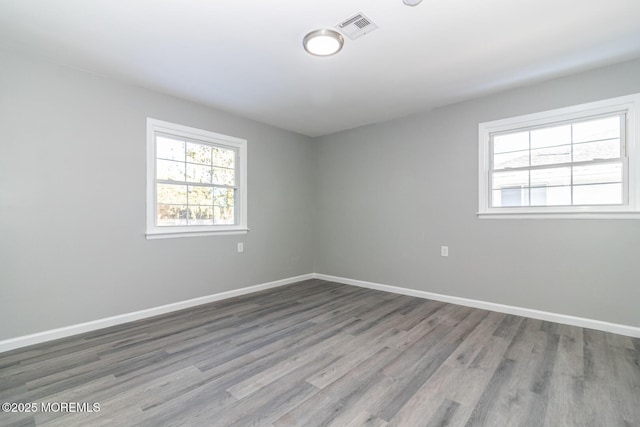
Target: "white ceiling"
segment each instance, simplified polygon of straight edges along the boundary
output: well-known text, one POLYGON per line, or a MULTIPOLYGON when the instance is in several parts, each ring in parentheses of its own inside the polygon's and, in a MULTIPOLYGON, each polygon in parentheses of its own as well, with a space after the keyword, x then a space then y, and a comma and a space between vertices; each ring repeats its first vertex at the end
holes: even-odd
POLYGON ((298 133, 316 136, 386 120, 508 88, 620 61, 640 57, 640 0, 425 0, 417 7, 404 6, 401 0, 7 0, 0 0, 0 48, 31 52, 58 62, 193 100, 298 133), (334 57, 313 57, 303 50, 301 40, 308 31, 332 26, 358 12, 365 12, 380 28, 354 41, 347 39, 343 50, 334 57))

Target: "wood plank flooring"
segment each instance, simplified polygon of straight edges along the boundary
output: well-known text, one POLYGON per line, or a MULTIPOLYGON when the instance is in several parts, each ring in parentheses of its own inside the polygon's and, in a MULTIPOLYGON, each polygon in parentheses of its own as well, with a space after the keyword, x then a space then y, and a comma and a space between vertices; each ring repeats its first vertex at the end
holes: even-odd
POLYGON ((311 279, 305 282, 222 301, 158 317, 0 354, 0 402, 36 403, 36 413, 0 413, 0 425, 7 426, 506 426, 640 426, 640 340, 618 335, 311 279), (99 413, 61 408, 60 403, 99 404, 99 413))

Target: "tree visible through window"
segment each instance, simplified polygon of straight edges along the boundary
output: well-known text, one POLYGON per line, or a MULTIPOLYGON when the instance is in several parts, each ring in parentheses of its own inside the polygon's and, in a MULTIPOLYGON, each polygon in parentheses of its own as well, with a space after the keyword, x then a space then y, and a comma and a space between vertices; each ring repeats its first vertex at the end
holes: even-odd
POLYGON ((169 136, 156 135, 157 165, 156 169, 157 189, 157 226, 194 225, 235 224, 234 210, 236 189, 235 167, 236 150, 223 148, 184 140, 169 136))

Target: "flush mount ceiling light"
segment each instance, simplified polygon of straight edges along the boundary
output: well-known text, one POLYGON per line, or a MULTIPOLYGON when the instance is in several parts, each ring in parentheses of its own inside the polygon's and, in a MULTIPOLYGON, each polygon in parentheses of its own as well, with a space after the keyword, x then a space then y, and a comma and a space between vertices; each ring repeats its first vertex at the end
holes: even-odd
POLYGON ((344 43, 344 39, 342 35, 336 31, 329 29, 320 29, 311 32, 306 35, 303 40, 303 45, 306 51, 311 54, 317 56, 329 56, 335 54, 341 50, 344 43))
POLYGON ((404 4, 410 6, 415 6, 419 4, 422 0, 403 0, 404 4))

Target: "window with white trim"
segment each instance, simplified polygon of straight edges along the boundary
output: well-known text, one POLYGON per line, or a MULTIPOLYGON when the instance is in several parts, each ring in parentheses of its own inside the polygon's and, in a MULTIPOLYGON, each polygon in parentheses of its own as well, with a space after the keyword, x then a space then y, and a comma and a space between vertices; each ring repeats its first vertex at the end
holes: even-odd
POLYGON ((246 150, 247 140, 148 118, 147 126, 147 238, 177 237, 229 233, 247 232, 246 150))
POLYGON ((480 149, 479 168, 479 217, 547 217, 640 218, 640 188, 639 177, 640 161, 638 129, 640 94, 636 94, 577 106, 479 124, 480 149))

